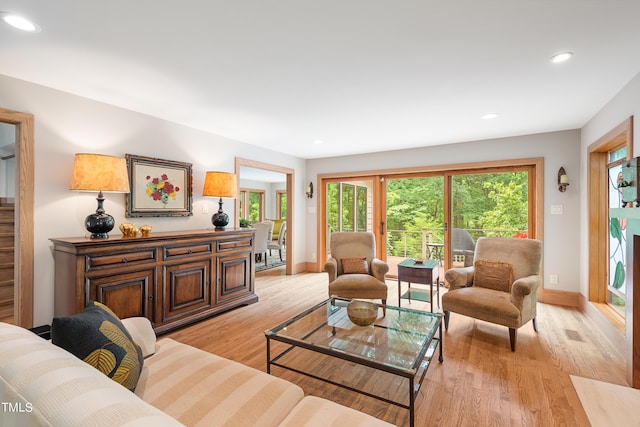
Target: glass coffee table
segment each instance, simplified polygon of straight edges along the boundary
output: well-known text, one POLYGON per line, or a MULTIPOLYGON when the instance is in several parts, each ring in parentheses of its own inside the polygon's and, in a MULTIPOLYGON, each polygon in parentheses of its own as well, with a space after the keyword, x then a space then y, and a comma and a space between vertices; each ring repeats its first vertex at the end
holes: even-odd
POLYGON ((378 317, 371 326, 356 326, 348 317, 346 307, 350 300, 333 296, 270 330, 265 331, 267 350, 267 373, 271 373, 272 366, 283 368, 354 391, 409 410, 410 425, 414 427, 415 400, 430 364, 437 351, 439 363, 443 361, 441 314, 378 304, 378 317), (382 307, 387 308, 384 316, 382 307))

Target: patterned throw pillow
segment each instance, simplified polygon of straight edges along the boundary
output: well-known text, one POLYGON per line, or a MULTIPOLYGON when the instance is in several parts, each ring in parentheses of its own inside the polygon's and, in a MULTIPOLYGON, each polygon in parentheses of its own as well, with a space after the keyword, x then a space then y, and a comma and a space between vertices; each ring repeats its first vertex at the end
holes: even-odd
POLYGON ((143 364, 143 357, 140 347, 135 344, 127 330, 115 314, 106 306, 98 302, 90 301, 81 313, 66 317, 54 318, 52 323, 51 332, 52 343, 66 350, 105 374, 112 379, 130 390, 134 391, 138 381, 143 364))
POLYGON ((473 282, 474 286, 478 286, 505 292, 511 292, 511 287, 513 283, 513 269, 511 263, 503 262, 481 260, 477 260, 474 264, 474 277, 473 282))
POLYGON ((343 258, 341 259, 343 274, 368 274, 368 263, 366 257, 358 257, 356 258, 343 258))

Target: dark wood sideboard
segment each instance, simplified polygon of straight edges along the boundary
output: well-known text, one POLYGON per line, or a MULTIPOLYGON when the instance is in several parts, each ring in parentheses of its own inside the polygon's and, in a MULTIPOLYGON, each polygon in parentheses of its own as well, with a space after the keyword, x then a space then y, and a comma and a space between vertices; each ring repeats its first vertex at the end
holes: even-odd
POLYGON ((80 312, 90 300, 102 302, 109 307, 121 318, 137 316, 147 317, 158 334, 168 331, 241 305, 251 304, 258 301, 255 289, 254 229, 224 231, 200 230, 177 232, 152 232, 150 236, 133 238, 113 237, 106 239, 68 238, 53 238, 55 266, 55 317, 66 316, 80 312))

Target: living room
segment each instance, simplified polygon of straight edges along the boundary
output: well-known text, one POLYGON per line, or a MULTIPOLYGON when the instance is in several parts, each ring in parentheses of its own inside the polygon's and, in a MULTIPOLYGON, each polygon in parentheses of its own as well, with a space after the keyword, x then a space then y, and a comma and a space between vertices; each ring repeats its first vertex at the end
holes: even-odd
MULTIPOLYGON (((544 243, 544 290, 562 300, 588 300, 589 255, 586 237, 589 232, 588 210, 587 161, 588 146, 631 116, 637 116, 640 108, 640 75, 637 68, 626 80, 614 82, 618 88, 585 121, 550 131, 511 134, 487 137, 482 135, 418 147, 398 147, 392 143, 387 150, 329 157, 307 158, 255 145, 188 126, 171 119, 164 119, 118 106, 115 93, 137 98, 135 87, 123 87, 104 94, 104 103, 74 93, 65 87, 52 88, 40 84, 24 70, 5 64, 0 69, 0 107, 33 115, 35 124, 34 168, 33 293, 33 325, 49 324, 54 314, 54 265, 49 238, 84 235, 84 217, 95 209, 95 195, 69 191, 69 181, 75 152, 94 152, 119 156, 133 154, 193 163, 193 217, 144 219, 155 232, 211 228, 211 213, 217 209, 217 200, 200 196, 206 170, 234 171, 235 158, 249 159, 295 170, 293 186, 292 263, 296 272, 321 271, 321 259, 318 255, 318 198, 306 198, 305 191, 310 182, 317 184, 318 175, 324 174, 411 168, 415 169, 441 165, 465 164, 509 159, 544 158, 543 226, 539 237, 544 243), (557 172, 563 166, 570 177, 570 185, 566 193, 557 190, 557 172), (551 205, 563 205, 563 215, 551 214, 551 205), (549 273, 559 276, 558 284, 549 284, 549 273)), ((106 194, 105 209, 114 216, 117 224, 128 221, 124 196, 116 194, 106 194)), ((80 67, 80 57, 70 56, 66 67, 80 67)), ((224 206, 231 217, 235 216, 232 200, 226 200, 224 206)), ((144 70, 163 81, 167 78, 160 70, 144 70)), ((640 149, 639 137, 633 136, 634 157, 640 149)), ((8 54, 10 47, 2 42, 0 52, 8 54)), ((637 31, 627 38, 637 41, 637 31)), ((15 34, 4 39, 14 41, 15 34)))

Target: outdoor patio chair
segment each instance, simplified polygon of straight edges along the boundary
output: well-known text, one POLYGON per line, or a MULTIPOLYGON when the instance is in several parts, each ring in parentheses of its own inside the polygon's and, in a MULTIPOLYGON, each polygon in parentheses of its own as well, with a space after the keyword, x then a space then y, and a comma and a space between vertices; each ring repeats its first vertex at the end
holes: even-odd
POLYGON ((452 255, 455 257, 463 257, 464 266, 467 267, 473 265, 475 246, 476 245, 470 233, 466 230, 458 228, 453 228, 451 241, 452 243, 452 255))

